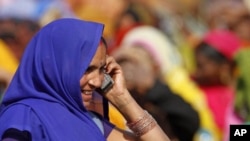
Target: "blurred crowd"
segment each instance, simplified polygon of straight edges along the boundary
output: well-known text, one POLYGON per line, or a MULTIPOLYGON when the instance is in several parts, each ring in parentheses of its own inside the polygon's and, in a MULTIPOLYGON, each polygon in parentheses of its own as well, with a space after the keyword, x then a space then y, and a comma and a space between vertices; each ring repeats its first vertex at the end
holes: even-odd
MULTIPOLYGON (((11 81, 11 79, 18 67, 22 54, 33 35, 42 27, 53 20, 61 18, 76 18, 105 23, 104 36, 108 45, 108 53, 116 58, 124 71, 128 89, 142 107, 150 112, 170 137, 175 141, 227 141, 229 136, 229 124, 248 124, 250 120, 250 76, 248 72, 250 68, 250 1, 246 0, 0 0, 0 100, 11 81)), ((125 122, 117 110, 110 108, 110 120, 120 128, 126 128, 125 122)))

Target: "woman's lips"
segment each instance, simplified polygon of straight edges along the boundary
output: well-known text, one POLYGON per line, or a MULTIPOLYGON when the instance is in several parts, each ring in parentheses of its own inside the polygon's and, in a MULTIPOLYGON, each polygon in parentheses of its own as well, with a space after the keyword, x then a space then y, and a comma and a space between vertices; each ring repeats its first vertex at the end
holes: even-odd
POLYGON ((84 91, 84 90, 81 92, 82 96, 84 102, 88 102, 92 100, 93 95, 93 91, 84 91))

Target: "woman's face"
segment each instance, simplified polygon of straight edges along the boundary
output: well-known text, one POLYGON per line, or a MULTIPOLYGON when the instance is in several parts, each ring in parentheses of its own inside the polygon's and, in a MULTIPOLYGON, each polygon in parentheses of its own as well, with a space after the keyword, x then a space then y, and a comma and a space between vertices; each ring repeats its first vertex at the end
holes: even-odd
POLYGON ((203 54, 201 53, 197 53, 195 57, 196 57, 196 61, 197 65, 196 71, 194 75, 195 79, 199 84, 204 85, 213 85, 219 83, 220 79, 220 75, 219 77, 220 71, 220 65, 214 61, 210 59, 203 54))
POLYGON ((100 44, 90 64, 85 73, 80 80, 81 93, 84 105, 86 108, 90 105, 95 89, 100 87, 104 78, 105 67, 106 63, 106 48, 104 44, 100 44))

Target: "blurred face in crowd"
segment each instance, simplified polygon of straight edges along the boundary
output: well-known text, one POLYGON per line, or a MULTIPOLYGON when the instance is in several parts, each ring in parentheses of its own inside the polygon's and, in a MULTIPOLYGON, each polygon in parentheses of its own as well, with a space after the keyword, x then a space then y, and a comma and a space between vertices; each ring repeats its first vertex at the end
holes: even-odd
POLYGON ((208 45, 203 45, 199 47, 198 47, 195 52, 196 67, 196 71, 194 75, 194 79, 196 80, 198 84, 207 86, 216 85, 228 85, 230 82, 232 78, 232 69, 233 69, 230 62, 226 57, 216 50, 210 46, 208 45))
POLYGON ((4 41, 12 52, 16 58, 16 59, 21 60, 22 56, 23 53, 28 43, 38 30, 40 29, 39 24, 35 22, 30 20, 20 19, 3 19, 5 20, 0 20, 0 38, 4 40, 4 41))
POLYGON ((237 34, 241 39, 246 40, 250 40, 250 12, 249 10, 243 2, 238 1, 234 1, 233 3, 232 1, 231 7, 229 7, 227 11, 229 24, 230 27, 229 28, 237 34))
POLYGON ((195 58, 196 56, 196 62, 197 66, 195 76, 196 81, 200 84, 203 85, 210 85, 215 84, 219 82, 219 78, 220 64, 210 59, 205 55, 201 53, 196 53, 195 58))
POLYGON ((153 87, 154 81, 156 77, 156 73, 154 69, 154 63, 152 58, 146 50, 141 47, 133 46, 129 47, 127 47, 118 49, 113 55, 114 57, 121 67, 124 73, 126 83, 128 90, 136 90, 138 93, 143 94, 147 91, 152 87, 153 87))

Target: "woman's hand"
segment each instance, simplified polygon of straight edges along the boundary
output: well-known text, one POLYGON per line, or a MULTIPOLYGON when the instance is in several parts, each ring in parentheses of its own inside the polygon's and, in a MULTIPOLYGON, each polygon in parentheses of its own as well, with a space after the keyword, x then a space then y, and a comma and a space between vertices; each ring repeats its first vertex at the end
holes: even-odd
POLYGON ((120 96, 124 95, 129 94, 127 89, 124 77, 123 72, 120 66, 115 60, 113 57, 109 56, 107 56, 106 61, 106 73, 108 73, 112 78, 114 82, 113 86, 110 90, 103 94, 103 96, 107 98, 110 102, 116 106, 118 106, 116 105, 122 101, 117 101, 120 96))
MULTIPOLYGON (((121 69, 120 65, 116 62, 114 58, 110 56, 107 56, 106 63, 106 72, 111 75, 112 79, 113 79, 114 83, 113 87, 110 90, 103 94, 121 113, 125 118, 128 123, 134 123, 140 121, 145 115, 145 111, 140 107, 127 90, 125 80, 122 69, 121 69)), ((141 135, 137 137, 133 135, 129 135, 124 133, 119 134, 119 132, 112 132, 109 137, 108 140, 115 140, 119 137, 118 136, 124 139, 125 140, 132 140, 130 141, 136 140, 147 141, 154 140, 154 139, 158 141, 169 141, 169 139, 167 136, 159 126, 156 122, 156 125, 151 127, 150 126, 146 126, 143 130, 150 127, 152 129, 150 129, 141 135), (130 137, 125 137, 128 136, 130 137)), ((151 120, 147 120, 149 121, 145 121, 145 124, 151 125, 151 120)))

